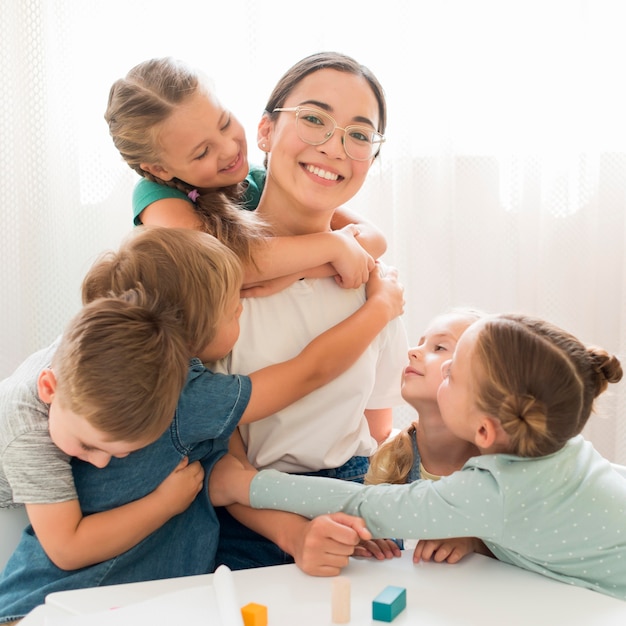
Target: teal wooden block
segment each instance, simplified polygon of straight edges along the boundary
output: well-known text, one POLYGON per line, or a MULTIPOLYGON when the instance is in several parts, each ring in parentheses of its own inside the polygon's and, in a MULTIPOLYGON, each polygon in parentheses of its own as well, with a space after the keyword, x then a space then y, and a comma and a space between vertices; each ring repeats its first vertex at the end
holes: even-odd
POLYGON ((384 590, 379 593, 373 601, 372 608, 372 614, 373 620, 391 622, 401 612, 406 608, 406 588, 395 586, 387 586, 384 590))

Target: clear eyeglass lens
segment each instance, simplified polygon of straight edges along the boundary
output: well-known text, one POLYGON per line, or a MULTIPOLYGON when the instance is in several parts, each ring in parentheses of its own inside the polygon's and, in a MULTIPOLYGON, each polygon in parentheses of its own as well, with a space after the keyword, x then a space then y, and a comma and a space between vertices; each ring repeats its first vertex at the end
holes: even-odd
MULTIPOLYGON (((312 145, 320 145, 326 142, 334 133, 336 125, 332 118, 319 110, 301 108, 297 116, 297 129, 300 139, 312 145)), ((378 152, 382 139, 380 134, 365 126, 349 126, 345 128, 344 147, 347 155, 354 160, 368 160, 378 152)))

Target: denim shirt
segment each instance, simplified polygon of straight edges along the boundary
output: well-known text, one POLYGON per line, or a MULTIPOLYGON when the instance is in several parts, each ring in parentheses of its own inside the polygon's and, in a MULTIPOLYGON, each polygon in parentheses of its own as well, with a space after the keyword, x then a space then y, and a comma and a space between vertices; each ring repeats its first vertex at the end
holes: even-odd
POLYGON ((133 548, 114 558, 96 565, 72 571, 59 570, 47 557, 29 525, 23 533, 20 543, 0 576, 0 622, 22 617, 36 606, 43 603, 48 593, 70 589, 209 573, 214 570, 219 528, 215 512, 209 500, 207 486, 208 475, 216 461, 227 452, 229 439, 249 402, 252 382, 247 376, 216 374, 205 368, 198 359, 192 359, 186 384, 170 427, 156 442, 123 458, 114 458, 102 469, 76 459, 72 461, 74 479, 84 515, 117 507, 142 497, 153 491, 173 470, 186 455, 190 462, 200 460, 205 470, 205 486, 186 511, 174 517, 133 548))

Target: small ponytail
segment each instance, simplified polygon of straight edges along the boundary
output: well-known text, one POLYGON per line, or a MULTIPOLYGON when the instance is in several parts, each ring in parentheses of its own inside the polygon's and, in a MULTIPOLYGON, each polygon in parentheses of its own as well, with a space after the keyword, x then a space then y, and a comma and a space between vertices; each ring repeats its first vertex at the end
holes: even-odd
POLYGON ((385 483, 396 484, 402 484, 406 483, 414 461, 414 452, 413 443, 415 436, 416 426, 413 422, 409 427, 403 430, 392 439, 382 444, 370 458, 370 464, 364 479, 365 484, 381 484, 385 483))
POLYGON ((607 389, 609 383, 615 383, 620 381, 623 375, 622 367, 620 362, 615 356, 610 354, 604 349, 594 346, 590 346, 586 349, 592 370, 595 375, 594 380, 595 393, 594 397, 598 396, 607 389))

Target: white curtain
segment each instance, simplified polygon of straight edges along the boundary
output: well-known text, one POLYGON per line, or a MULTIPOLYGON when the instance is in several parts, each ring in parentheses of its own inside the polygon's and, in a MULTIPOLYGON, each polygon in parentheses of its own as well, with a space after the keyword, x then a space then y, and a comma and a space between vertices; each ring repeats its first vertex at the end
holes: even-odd
MULTIPOLYGON (((0 0, 0 286, 2 297, 0 332, 0 378, 9 374, 26 355, 52 341, 78 307, 81 276, 100 252, 116 246, 131 227, 130 196, 135 177, 113 148, 103 117, 110 84, 135 64, 152 56, 173 55, 199 66, 214 78, 221 98, 243 122, 248 132, 251 161, 262 160, 255 146, 256 124, 274 82, 296 60, 319 49, 347 52, 374 70, 385 87, 389 106, 388 139, 366 185, 352 205, 382 228, 390 242, 386 260, 398 266, 407 292, 406 326, 414 343, 432 317, 451 306, 470 305, 491 311, 520 310, 546 317, 588 341, 626 357, 626 139, 624 77, 626 7, 621 0, 386 0, 317 0, 313 3, 243 0, 220 3, 179 0, 0 0)), ((604 394, 585 433, 606 457, 626 464, 626 383, 619 383, 604 394)), ((411 410, 401 409, 395 417, 399 427, 412 418, 411 410)))

